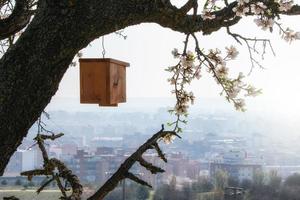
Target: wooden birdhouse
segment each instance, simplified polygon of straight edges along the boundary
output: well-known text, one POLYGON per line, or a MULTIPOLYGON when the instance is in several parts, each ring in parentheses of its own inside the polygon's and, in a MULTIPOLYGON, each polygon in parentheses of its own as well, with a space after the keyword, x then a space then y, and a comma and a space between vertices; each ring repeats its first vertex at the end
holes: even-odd
POLYGON ((80 65, 80 103, 99 104, 99 106, 116 106, 122 102, 126 102, 126 69, 129 65, 129 63, 123 62, 118 60, 107 58, 100 59, 88 58, 83 59, 79 59, 80 65))

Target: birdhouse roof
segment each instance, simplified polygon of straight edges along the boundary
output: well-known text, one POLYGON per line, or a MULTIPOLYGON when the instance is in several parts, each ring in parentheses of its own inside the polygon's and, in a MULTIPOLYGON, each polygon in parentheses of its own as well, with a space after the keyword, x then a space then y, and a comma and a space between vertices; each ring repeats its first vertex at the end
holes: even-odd
POLYGON ((127 67, 131 66, 130 65, 129 63, 122 61, 110 58, 81 58, 80 57, 79 62, 108 62, 113 63, 127 67))

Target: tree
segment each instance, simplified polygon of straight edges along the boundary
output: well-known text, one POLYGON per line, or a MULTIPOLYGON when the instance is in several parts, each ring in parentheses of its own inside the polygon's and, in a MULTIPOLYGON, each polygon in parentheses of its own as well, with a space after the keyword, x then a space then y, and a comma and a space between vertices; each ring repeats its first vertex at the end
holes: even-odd
POLYGON ((246 190, 251 188, 252 186, 252 181, 249 179, 243 179, 240 185, 240 187, 241 187, 246 190))
POLYGON ((296 173, 292 175, 287 178, 285 182, 285 185, 290 186, 300 186, 300 174, 296 173))
POLYGON ((193 190, 198 193, 207 192, 209 192, 213 190, 214 186, 213 184, 208 178, 204 177, 199 177, 196 183, 195 181, 192 185, 193 190))
MULTIPOLYGON (((204 6, 203 13, 198 14, 198 0, 189 0, 182 6, 178 8, 168 0, 127 0, 121 1, 115 0, 109 1, 87 0, 83 1, 69 0, 18 0, 14 1, 8 0, 0 0, 0 7, 15 4, 8 17, 1 16, 0 25, 0 37, 9 47, 0 60, 0 175, 2 175, 10 158, 27 134, 28 130, 38 118, 57 90, 59 83, 75 55, 92 41, 100 36, 117 31, 126 27, 142 23, 156 23, 162 26, 188 35, 186 42, 189 36, 195 39, 197 57, 210 71, 224 90, 227 100, 233 102, 237 109, 244 110, 244 101, 236 96, 240 90, 246 91, 246 95, 254 95, 257 91, 250 87, 242 87, 241 83, 242 75, 235 79, 228 79, 227 70, 218 52, 204 53, 199 46, 195 33, 200 32, 204 35, 208 35, 225 27, 228 34, 240 43, 244 42, 250 51, 250 58, 253 65, 258 64, 251 53, 250 42, 262 42, 267 45, 269 40, 247 38, 235 33, 231 32, 230 27, 236 24, 245 16, 254 15, 258 17, 255 22, 260 28, 272 31, 275 24, 281 31, 281 36, 288 41, 299 39, 300 34, 289 29, 284 29, 277 21, 281 15, 300 15, 300 7, 291 1, 265 1, 255 0, 229 1, 225 0, 221 6, 214 5, 214 1, 207 1, 204 6), (193 10, 193 14, 188 14, 189 10, 193 10)), ((178 118, 182 114, 186 115, 187 101, 193 101, 193 94, 183 92, 183 88, 179 88, 177 98, 177 103, 174 111, 178 118)), ((188 62, 180 63, 174 68, 169 70, 176 73, 180 70, 189 66, 193 57, 186 53, 186 47, 181 55, 188 62)), ((228 48, 227 55, 230 59, 236 56, 236 49, 228 48)), ((178 122, 184 122, 180 120, 174 124, 176 133, 181 131, 178 122)), ((200 68, 196 68, 195 76, 199 77, 200 68)), ((170 138, 175 135, 166 134, 164 138, 170 138)), ((188 73, 188 79, 179 79, 188 82, 191 77, 188 73)), ((170 80, 173 83, 179 80, 174 78, 170 80)), ((180 57, 178 52, 173 52, 175 56, 180 57)))
POLYGON ((253 186, 258 188, 262 187, 265 183, 265 175, 262 170, 256 170, 253 175, 253 186))
POLYGON ((137 200, 144 200, 148 199, 149 195, 149 190, 143 186, 138 186, 137 189, 136 194, 137 192, 136 196, 137 200))
POLYGON ((288 177, 287 178, 282 187, 279 195, 279 199, 294 200, 299 199, 300 185, 300 175, 296 173, 288 177))
POLYGON ((239 180, 237 178, 230 176, 228 178, 228 186, 231 187, 238 187, 240 184, 239 180))
POLYGON ((228 184, 228 175, 225 171, 221 170, 218 170, 215 175, 214 177, 215 181, 215 186, 217 190, 221 190, 222 191, 228 184))
POLYGON ((278 175, 277 171, 270 171, 269 175, 269 179, 268 184, 271 190, 270 192, 276 193, 279 192, 280 186, 281 186, 282 178, 278 175))

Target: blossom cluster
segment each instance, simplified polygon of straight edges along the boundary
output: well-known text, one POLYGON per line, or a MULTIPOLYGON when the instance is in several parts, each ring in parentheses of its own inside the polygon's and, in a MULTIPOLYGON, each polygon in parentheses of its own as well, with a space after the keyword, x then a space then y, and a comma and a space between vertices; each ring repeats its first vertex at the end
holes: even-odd
POLYGON ((285 41, 290 42, 294 41, 295 40, 300 40, 300 32, 296 32, 292 30, 289 28, 285 29, 287 30, 281 30, 281 36, 285 41))
MULTIPOLYGON (((244 83, 244 76, 241 72, 237 78, 229 78, 229 69, 227 66, 227 62, 236 58, 239 53, 234 46, 224 48, 227 50, 224 56, 219 49, 210 49, 206 54, 199 50, 194 53, 189 51, 180 54, 176 48, 172 52, 173 57, 180 60, 177 65, 169 67, 165 70, 173 74, 167 81, 175 88, 172 91, 176 97, 176 103, 173 109, 169 111, 177 117, 177 119, 174 123, 169 123, 170 126, 175 125, 174 131, 181 132, 180 123, 186 123, 186 120, 182 120, 182 116, 187 117, 189 105, 194 103, 195 98, 192 92, 186 90, 186 85, 191 83, 195 79, 201 79, 201 68, 206 67, 208 72, 212 74, 217 83, 221 85, 223 90, 220 94, 225 96, 228 101, 233 103, 236 109, 241 111, 245 111, 245 102, 243 98, 238 95, 244 90, 244 97, 251 96, 255 96, 261 92, 252 86, 244 83)), ((169 135, 163 139, 166 143, 170 143, 175 136, 169 135)))
POLYGON ((281 0, 278 2, 279 6, 279 11, 287 12, 288 11, 291 9, 294 3, 293 0, 281 0))
POLYGON ((193 53, 194 52, 188 51, 189 52, 183 54, 179 54, 177 48, 172 51, 174 58, 179 58, 180 61, 177 65, 170 67, 167 68, 166 71, 173 73, 171 78, 168 79, 171 85, 174 85, 174 90, 171 92, 174 93, 177 101, 175 107, 170 112, 174 112, 176 116, 186 115, 190 103, 193 104, 195 98, 192 92, 189 92, 185 90, 185 86, 186 84, 190 84, 193 79, 195 78, 199 79, 201 76, 201 68, 199 65, 195 65, 195 57, 193 53))
MULTIPOLYGON (((272 9, 267 7, 263 2, 258 2, 252 3, 248 0, 238 0, 238 2, 237 6, 233 8, 233 12, 235 12, 236 16, 240 16, 240 17, 249 13, 249 14, 253 14, 257 16, 257 17, 258 18, 254 19, 255 24, 263 30, 268 30, 272 31, 273 29, 274 23, 278 25, 281 31, 281 35, 284 40, 288 42, 291 42, 295 40, 299 40, 300 38, 300 32, 296 32, 288 28, 284 31, 280 24, 275 21, 275 16, 277 16, 272 9)), ((290 10, 293 6, 294 3, 293 0, 279 0, 276 5, 277 5, 279 13, 280 12, 286 12, 290 10)))
POLYGON ((229 46, 231 47, 226 47, 226 54, 223 58, 220 49, 210 50, 207 55, 203 54, 202 56, 205 57, 209 70, 213 75, 217 83, 222 86, 223 90, 220 94, 225 96, 228 101, 233 103, 236 109, 241 111, 245 111, 245 103, 243 98, 239 97, 239 94, 244 90, 244 96, 254 96, 258 95, 261 91, 248 84, 244 83, 244 75, 240 72, 237 78, 229 78, 229 68, 225 65, 227 65, 227 61, 232 60, 236 58, 238 54, 238 52, 234 46, 229 46))
POLYGON ((217 3, 217 0, 207 0, 204 5, 204 8, 201 15, 203 19, 204 20, 211 19, 215 19, 216 15, 211 13, 219 9, 219 6, 215 3, 217 3))

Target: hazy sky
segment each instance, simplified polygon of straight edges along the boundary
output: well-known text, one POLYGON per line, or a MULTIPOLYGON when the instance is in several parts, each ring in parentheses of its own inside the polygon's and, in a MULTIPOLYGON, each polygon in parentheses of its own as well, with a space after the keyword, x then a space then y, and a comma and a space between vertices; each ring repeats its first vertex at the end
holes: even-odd
MULTIPOLYGON (((115 34, 111 34, 105 37, 106 57, 122 60, 130 63, 130 67, 127 70, 127 97, 171 97, 171 87, 166 81, 170 74, 163 70, 176 62, 171 55, 171 50, 174 48, 182 49, 183 45, 184 35, 159 26, 155 24, 142 24, 135 26, 126 28, 124 34, 129 37, 125 40, 115 34)), ((264 70, 256 68, 248 79, 255 86, 263 89, 263 94, 253 99, 246 99, 248 104, 248 110, 277 110, 286 114, 299 112, 300 108, 299 104, 300 100, 299 58, 300 42, 298 41, 289 44, 279 37, 278 30, 276 27, 273 34, 262 31, 254 24, 252 18, 248 18, 232 28, 236 32, 243 34, 245 36, 270 37, 277 57, 274 57, 269 49, 264 61, 261 63, 268 69, 264 70)), ((234 75, 241 71, 247 74, 250 69, 250 62, 248 53, 245 45, 241 46, 234 41, 231 37, 225 34, 224 30, 205 37, 198 34, 201 47, 206 49, 219 47, 222 51, 227 46, 234 44, 240 51, 238 58, 233 62, 227 64, 234 75)), ((59 89, 53 101, 65 97, 79 98, 79 66, 69 68, 62 81, 59 89)), ((209 74, 204 74, 205 76, 199 80, 195 80, 191 88, 198 99, 205 98, 210 98, 225 99, 219 96, 221 89, 214 81, 209 74)), ((83 57, 91 57, 95 58, 102 57, 102 53, 101 40, 96 40, 88 47, 83 52, 83 57)), ((289 17, 284 20, 284 26, 288 26, 293 29, 300 31, 300 22, 294 17, 289 17)))

